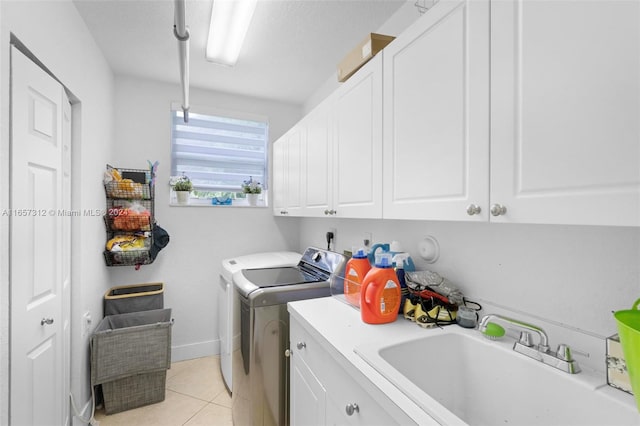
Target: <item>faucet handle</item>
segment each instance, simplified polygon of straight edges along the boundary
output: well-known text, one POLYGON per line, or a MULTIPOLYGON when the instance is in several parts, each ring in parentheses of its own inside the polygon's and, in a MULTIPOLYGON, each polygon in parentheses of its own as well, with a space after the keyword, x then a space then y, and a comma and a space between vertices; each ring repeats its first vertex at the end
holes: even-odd
POLYGON ((521 331, 519 339, 519 343, 523 345, 528 347, 532 347, 533 345, 532 341, 531 340, 531 335, 529 332, 525 331, 521 331))
POLYGON ((568 345, 564 344, 559 344, 556 353, 556 357, 563 360, 568 362, 573 360, 571 348, 568 345))

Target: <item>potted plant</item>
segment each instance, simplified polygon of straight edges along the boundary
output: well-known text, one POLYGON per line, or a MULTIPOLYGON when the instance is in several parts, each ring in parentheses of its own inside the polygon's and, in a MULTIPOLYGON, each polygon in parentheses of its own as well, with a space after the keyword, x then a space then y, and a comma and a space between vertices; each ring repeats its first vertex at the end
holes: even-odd
POLYGON ((248 203, 252 206, 256 206, 257 204, 259 194, 262 192, 262 188, 260 182, 254 181, 250 175, 249 180, 243 181, 242 188, 243 192, 246 196, 248 203))
POLYGON ((193 188, 192 181, 191 183, 190 179, 184 174, 178 178, 173 184, 173 189, 176 193, 177 199, 178 204, 188 204, 191 192, 193 188))

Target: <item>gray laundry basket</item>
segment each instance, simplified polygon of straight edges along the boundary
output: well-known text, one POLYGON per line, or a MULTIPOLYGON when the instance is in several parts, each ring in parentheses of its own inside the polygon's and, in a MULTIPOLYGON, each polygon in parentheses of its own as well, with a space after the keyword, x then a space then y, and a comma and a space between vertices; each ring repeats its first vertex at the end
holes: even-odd
POLYGON ((104 316, 121 314, 149 310, 164 309, 163 301, 164 285, 161 281, 154 283, 148 283, 118 286, 110 288, 104 295, 104 316))
POLYGON ((162 401, 165 397, 166 371, 171 365, 171 309, 161 309, 106 316, 99 324, 91 337, 91 386, 102 385, 105 409, 106 414, 110 414, 162 401))

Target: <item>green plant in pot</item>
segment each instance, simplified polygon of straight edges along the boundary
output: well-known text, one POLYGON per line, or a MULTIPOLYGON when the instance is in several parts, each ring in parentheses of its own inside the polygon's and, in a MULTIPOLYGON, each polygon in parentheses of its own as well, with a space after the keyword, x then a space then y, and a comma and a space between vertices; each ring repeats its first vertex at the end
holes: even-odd
POLYGON ((257 205, 258 197, 262 190, 261 183, 256 181, 250 176, 249 180, 243 181, 242 188, 243 192, 246 196, 249 205, 253 206, 257 205))
POLYGON ((183 174, 175 181, 173 185, 173 189, 176 193, 178 204, 188 204, 189 200, 190 194, 193 188, 192 182, 190 180, 187 176, 183 174))

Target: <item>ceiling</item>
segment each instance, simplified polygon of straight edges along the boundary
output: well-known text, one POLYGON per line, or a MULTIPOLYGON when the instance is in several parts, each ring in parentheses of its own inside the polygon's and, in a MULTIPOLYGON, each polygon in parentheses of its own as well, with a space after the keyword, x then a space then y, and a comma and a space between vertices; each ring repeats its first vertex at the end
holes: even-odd
MULTIPOLYGON (((186 23, 190 31, 190 87, 209 89, 299 104, 303 103, 336 72, 336 64, 370 32, 375 32, 407 0, 259 0, 237 64, 233 67, 226 67, 205 61, 205 50, 212 0, 186 0, 186 23)), ((75 5, 115 73, 180 84, 177 40, 173 36, 174 6, 173 0, 74 0, 75 5)))

